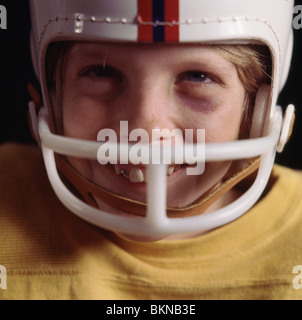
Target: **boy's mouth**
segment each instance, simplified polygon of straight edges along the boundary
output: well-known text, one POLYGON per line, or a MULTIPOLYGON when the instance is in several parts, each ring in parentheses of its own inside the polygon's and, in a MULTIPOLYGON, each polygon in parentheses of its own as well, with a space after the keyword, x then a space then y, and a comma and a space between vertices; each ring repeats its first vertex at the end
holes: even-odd
MULTIPOLYGON (((118 165, 114 165, 110 164, 114 169, 116 175, 121 176, 126 179, 130 181, 132 183, 138 183, 147 182, 146 169, 145 167, 132 167, 126 166, 128 167, 118 165)), ((183 165, 177 165, 169 166, 167 170, 167 176, 171 176, 175 173, 182 169, 184 167, 188 165, 184 164, 181 164, 183 165)))

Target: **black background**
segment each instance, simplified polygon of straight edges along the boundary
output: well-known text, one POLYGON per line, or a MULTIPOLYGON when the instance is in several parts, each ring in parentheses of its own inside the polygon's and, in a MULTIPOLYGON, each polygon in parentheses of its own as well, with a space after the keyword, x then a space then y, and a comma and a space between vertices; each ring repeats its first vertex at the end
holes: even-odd
MULTIPOLYGON (((0 29, 0 143, 8 141, 17 141, 27 143, 33 143, 27 124, 27 107, 29 99, 26 86, 28 82, 37 83, 32 68, 29 49, 29 35, 30 25, 28 3, 26 0, 0 0, 0 4, 5 6, 7 10, 7 30, 0 29)), ((282 154, 277 156, 277 162, 284 165, 294 168, 302 169, 301 150, 302 124, 302 29, 294 30, 295 38, 295 42, 293 58, 289 79, 279 99, 279 103, 283 108, 292 102, 296 107, 296 121, 292 137, 282 154)), ((298 0, 295 5, 302 4, 302 0, 298 0)), ((298 23, 302 23, 301 19, 298 23)))

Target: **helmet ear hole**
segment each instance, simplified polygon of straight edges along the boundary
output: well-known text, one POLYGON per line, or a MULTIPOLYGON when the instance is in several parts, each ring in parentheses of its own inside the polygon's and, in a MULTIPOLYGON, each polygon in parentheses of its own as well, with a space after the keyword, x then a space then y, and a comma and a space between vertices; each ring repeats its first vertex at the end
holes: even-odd
POLYGON ((262 85, 259 89, 257 94, 256 96, 254 109, 253 113, 251 129, 250 134, 250 138, 257 138, 262 136, 263 131, 266 117, 267 113, 267 109, 269 104, 271 87, 268 85, 262 85))

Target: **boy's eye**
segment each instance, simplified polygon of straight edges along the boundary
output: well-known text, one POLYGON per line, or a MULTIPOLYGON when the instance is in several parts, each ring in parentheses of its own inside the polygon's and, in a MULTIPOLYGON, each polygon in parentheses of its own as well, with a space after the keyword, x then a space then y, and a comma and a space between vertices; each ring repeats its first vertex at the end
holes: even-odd
POLYGON ((208 83, 212 81, 210 77, 205 73, 200 71, 189 71, 180 75, 179 80, 192 82, 201 83, 208 83))
POLYGON ((112 78, 114 77, 119 78, 121 79, 122 77, 119 71, 112 67, 108 66, 97 66, 89 68, 82 73, 82 75, 90 76, 98 78, 112 78))
POLYGON ((118 75, 118 71, 111 67, 105 67, 99 66, 101 67, 95 67, 94 71, 93 69, 95 75, 99 77, 110 77, 118 75))

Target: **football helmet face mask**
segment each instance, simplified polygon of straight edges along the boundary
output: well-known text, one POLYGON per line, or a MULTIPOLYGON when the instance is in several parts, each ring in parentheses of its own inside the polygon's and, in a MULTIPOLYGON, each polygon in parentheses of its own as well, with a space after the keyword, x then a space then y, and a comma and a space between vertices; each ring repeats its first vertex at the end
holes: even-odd
MULTIPOLYGON (((282 121, 282 111, 276 104, 278 96, 286 81, 289 69, 293 44, 292 21, 293 1, 277 0, 257 0, 249 1, 227 0, 222 3, 220 0, 161 0, 90 0, 89 2, 80 0, 43 0, 30 0, 32 22, 31 47, 34 68, 41 85, 43 100, 43 104, 37 116, 35 103, 29 104, 33 132, 41 146, 46 167, 50 181, 58 197, 70 210, 83 219, 97 226, 122 233, 144 235, 168 235, 180 233, 211 230, 237 219, 253 206, 263 192, 272 170, 276 149, 282 151, 289 133, 294 111, 293 106, 289 107, 282 121), (244 168, 238 175, 241 180, 259 167, 255 181, 249 189, 238 199, 224 208, 208 213, 185 217, 180 212, 180 216, 171 218, 166 207, 166 186, 167 164, 147 164, 147 204, 141 204, 104 192, 112 201, 129 207, 129 212, 147 210, 145 215, 118 215, 103 211, 79 199, 67 188, 59 176, 55 154, 98 160, 97 156, 100 145, 98 142, 78 140, 61 136, 55 131, 53 109, 47 86, 45 61, 48 48, 52 43, 60 41, 92 41, 142 43, 146 42, 228 44, 253 44, 264 45, 269 48, 272 60, 272 78, 270 86, 262 86, 258 93, 252 123, 250 139, 224 143, 206 144, 203 158, 195 161, 220 161, 246 159, 261 157, 260 162, 244 168)), ((83 189, 92 187, 87 193, 100 195, 101 200, 103 192, 86 183, 83 189)), ((76 185, 84 183, 70 173, 70 181, 76 185)))

